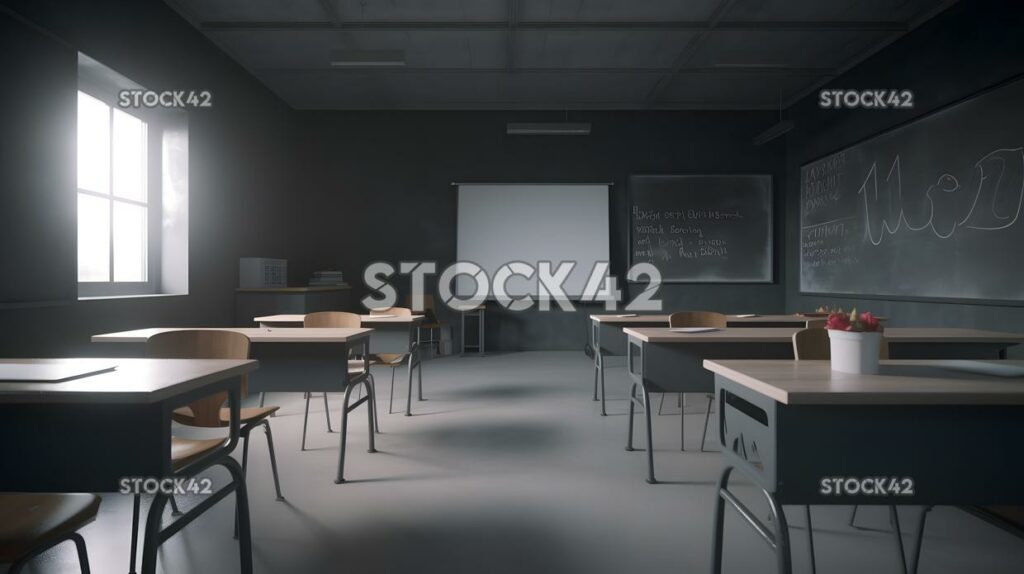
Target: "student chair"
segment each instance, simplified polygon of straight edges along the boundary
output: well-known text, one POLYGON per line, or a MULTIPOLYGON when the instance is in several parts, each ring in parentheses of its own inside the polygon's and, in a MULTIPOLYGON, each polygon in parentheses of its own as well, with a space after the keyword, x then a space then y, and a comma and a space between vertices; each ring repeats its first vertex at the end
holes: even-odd
MULTIPOLYGON (((304 319, 304 328, 361 328, 361 323, 360 315, 348 312, 332 311, 324 311, 307 314, 304 319)), ((306 391, 305 396, 306 403, 305 408, 301 449, 305 450, 309 408, 311 393, 306 391)), ((363 364, 361 360, 349 360, 347 366, 350 377, 363 374, 363 364)), ((374 431, 380 433, 376 401, 374 400, 370 405, 373 410, 374 431)), ((326 391, 323 395, 328 428, 328 432, 334 432, 331 428, 329 408, 326 391)), ((372 374, 367 374, 370 386, 374 387, 374 398, 376 397, 374 380, 372 374)))
MULTIPOLYGON (((437 317, 434 296, 427 294, 423 294, 423 309, 424 321, 417 326, 416 340, 418 345, 421 349, 426 345, 430 347, 432 359, 435 355, 444 355, 445 350, 444 331, 448 326, 447 322, 442 321, 437 317), (422 339, 423 330, 427 332, 428 339, 422 339), (436 339, 434 333, 437 330, 436 339)), ((412 296, 407 297, 407 303, 410 308, 412 307, 412 296)))
POLYGON ((90 574, 90 568, 85 541, 77 531, 95 520, 101 500, 98 496, 91 494, 38 494, 0 493, 0 516, 4 517, 0 524, 0 563, 10 563, 8 574, 18 574, 33 559, 47 550, 67 541, 72 541, 76 547, 81 573, 90 574))
MULTIPOLYGON (((232 331, 204 330, 178 330, 155 334, 147 340, 145 352, 147 358, 181 359, 248 359, 250 342, 246 336, 232 331)), ((220 392, 200 399, 173 412, 172 419, 182 425, 203 428, 222 428, 230 425, 230 409, 223 406, 227 398, 227 392, 220 392)), ((239 415, 239 433, 244 448, 241 469, 243 479, 246 472, 249 437, 254 429, 262 427, 266 435, 277 500, 284 500, 281 492, 271 429, 268 418, 280 408, 278 406, 241 408, 239 415)), ((190 439, 172 436, 171 451, 172 470, 180 471, 209 452, 222 446, 226 439, 190 439)), ((135 571, 139 518, 141 498, 137 493, 134 498, 130 572, 135 571)), ((247 392, 246 381, 243 374, 242 399, 247 392)), ((170 501, 175 514, 180 514, 172 496, 170 501)))
MULTIPOLYGON (((396 371, 400 367, 405 363, 412 360, 411 353, 386 353, 371 355, 371 364, 386 366, 391 368, 391 379, 389 405, 389 414, 392 414, 393 410, 394 387, 396 371)), ((391 315, 405 317, 414 315, 410 308, 396 307, 391 307, 371 310, 371 315, 391 315)), ((423 401, 422 380, 422 375, 419 376, 418 383, 418 400, 423 401)))

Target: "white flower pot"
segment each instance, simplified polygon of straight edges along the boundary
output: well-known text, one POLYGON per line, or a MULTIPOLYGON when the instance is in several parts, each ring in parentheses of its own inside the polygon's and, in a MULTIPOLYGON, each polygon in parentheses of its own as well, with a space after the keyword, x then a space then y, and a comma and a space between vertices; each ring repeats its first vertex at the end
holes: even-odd
POLYGON ((877 374, 879 367, 880 346, 882 332, 852 332, 829 329, 831 352, 831 368, 835 371, 858 374, 877 374))

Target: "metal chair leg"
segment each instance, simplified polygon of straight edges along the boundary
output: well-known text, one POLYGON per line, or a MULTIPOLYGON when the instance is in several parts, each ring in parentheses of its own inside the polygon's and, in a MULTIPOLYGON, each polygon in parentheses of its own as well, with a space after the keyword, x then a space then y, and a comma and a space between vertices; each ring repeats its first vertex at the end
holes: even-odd
POLYGON ((653 444, 652 421, 652 411, 650 397, 650 393, 645 389, 643 389, 646 427, 648 474, 647 482, 650 484, 657 484, 654 472, 654 463, 653 454, 654 448, 653 444))
POLYGON ((378 409, 376 399, 375 379, 374 379, 373 375, 368 373, 369 388, 374 392, 367 394, 371 399, 370 407, 372 408, 374 417, 374 432, 380 433, 378 409))
MULTIPOLYGON (((241 469, 243 477, 245 476, 247 469, 248 448, 249 444, 249 436, 253 427, 246 425, 241 428, 240 435, 242 443, 242 458, 241 469)), ((234 539, 238 539, 239 532, 237 502, 236 505, 236 514, 233 535, 234 539)), ((173 502, 173 497, 170 498, 173 502)))
POLYGON ((856 528, 855 521, 859 506, 860 505, 853 505, 848 523, 848 526, 856 528))
POLYGON ((662 410, 664 402, 665 397, 667 393, 661 393, 661 397, 659 402, 658 415, 662 415, 662 410))
POLYGON ((906 558, 899 521, 897 509, 895 505, 889 505, 889 511, 890 519, 893 524, 893 533, 896 545, 896 549, 898 553, 899 564, 902 574, 908 574, 906 558))
POLYGON ((178 507, 175 498, 172 494, 169 498, 170 505, 172 510, 171 516, 180 516, 182 513, 178 507))
POLYGON ((816 559, 814 546, 813 529, 811 514, 811 509, 809 505, 805 505, 805 514, 807 527, 807 531, 809 554, 811 573, 816 574, 816 559))
POLYGON ((604 371, 603 358, 601 359, 600 380, 600 390, 601 412, 601 416, 607 416, 606 407, 606 397, 605 376, 604 371))
MULTIPOLYGON (((426 400, 423 395, 422 374, 422 361, 418 359, 417 364, 417 372, 418 384, 417 382, 418 390, 418 400, 422 402, 426 400)), ((417 355, 420 353, 417 349, 417 355)))
POLYGON ((389 407, 389 414, 393 413, 394 388, 396 372, 396 368, 391 367, 391 372, 392 372, 390 392, 389 407))
MULTIPOLYGON (((682 408, 680 408, 680 451, 685 453, 685 410, 682 408)), ((681 392, 679 396, 682 396, 681 392)))
POLYGON ((282 502, 284 499, 280 486, 278 471, 272 434, 269 422, 268 420, 264 420, 262 424, 264 428, 268 447, 269 455, 274 482, 277 500, 282 502))
POLYGON ((636 397, 636 384, 632 383, 630 391, 630 396, 628 402, 629 406, 628 423, 628 429, 626 451, 633 451, 634 419, 634 401, 636 397))
POLYGON ((368 453, 376 453, 375 444, 375 430, 376 412, 374 407, 375 399, 375 395, 374 386, 371 381, 372 379, 369 377, 362 383, 366 385, 367 393, 367 400, 370 402, 367 406, 369 445, 368 453))
POLYGON ((87 550, 84 539, 80 534, 76 533, 69 534, 69 539, 72 540, 75 545, 80 565, 81 574, 90 574, 91 570, 88 558, 87 550))
POLYGON ((327 392, 323 392, 323 399, 325 410, 325 417, 327 424, 328 433, 334 432, 332 428, 331 423, 329 412, 329 406, 328 401, 327 392))
POLYGON ((598 359, 595 358, 594 372, 593 383, 593 401, 595 402, 599 401, 598 393, 599 377, 599 366, 598 359))
POLYGON ((305 412, 304 417, 302 437, 301 446, 301 450, 304 451, 305 450, 307 430, 308 424, 308 417, 310 397, 310 393, 306 391, 305 396, 305 412))
POLYGON ((921 550, 923 543, 923 538, 926 520, 928 513, 934 508, 931 506, 925 506, 923 509, 917 525, 915 547, 913 553, 913 559, 911 567, 911 574, 917 574, 919 566, 921 550))
POLYGON ((706 437, 711 411, 712 406, 714 402, 714 395, 709 395, 709 401, 707 407, 703 430, 701 443, 700 450, 702 452, 706 452, 705 447, 706 437))
POLYGON ((130 555, 130 563, 129 574, 136 574, 137 552, 141 496, 140 494, 135 494, 133 504, 133 514, 130 555))
POLYGON ((411 404, 413 392, 413 354, 409 352, 408 361, 408 373, 407 402, 405 416, 411 416, 411 404))
MULTIPOLYGON (((349 385, 345 392, 345 396, 341 411, 340 445, 339 450, 338 472, 335 481, 337 485, 345 482, 344 475, 344 466, 346 450, 347 428, 349 405, 351 395, 355 385, 349 385)), ((371 438, 373 433, 371 432, 371 438)))
POLYGON ((265 397, 266 393, 264 392, 260 392, 259 407, 263 407, 265 403, 265 397))

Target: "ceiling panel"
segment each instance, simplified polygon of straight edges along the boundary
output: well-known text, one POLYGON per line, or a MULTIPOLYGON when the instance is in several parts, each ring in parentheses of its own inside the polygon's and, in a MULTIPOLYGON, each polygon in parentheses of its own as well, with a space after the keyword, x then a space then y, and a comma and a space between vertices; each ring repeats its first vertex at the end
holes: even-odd
POLYGON ((434 31, 387 32, 381 31, 366 32, 314 31, 241 31, 219 32, 209 33, 252 71, 264 68, 329 69, 330 52, 337 49, 360 50, 400 49, 405 51, 406 66, 411 68, 428 67, 440 67, 491 68, 505 66, 506 34, 498 32, 467 32, 456 34, 434 31))
POLYGON ((518 0, 517 11, 519 21, 540 21, 549 20, 572 21, 612 21, 616 20, 637 21, 703 21, 708 19, 720 0, 518 0))
POLYGON ((945 0, 832 0, 828 1, 816 0, 738 0, 734 6, 730 8, 725 18, 727 20, 772 21, 806 21, 891 22, 906 22, 925 12, 949 3, 945 0))
POLYGON ((857 55, 879 44, 892 34, 887 32, 857 32, 851 31, 811 32, 717 31, 708 35, 695 52, 690 64, 705 67, 731 67, 784 66, 826 68, 833 68, 844 64, 857 55))
POLYGON ((343 21, 499 21, 508 17, 507 0, 330 0, 343 21))
POLYGON ((700 108, 707 107, 778 108, 780 95, 784 100, 790 95, 811 86, 819 77, 807 74, 743 73, 685 74, 677 75, 659 100, 662 105, 700 108))
POLYGON ((610 68, 669 68, 677 54, 694 36, 692 32, 644 31, 524 31, 515 33, 515 65, 529 68, 568 68, 572 67, 589 68, 601 67, 610 68))
POLYGON ((171 5, 178 4, 197 20, 202 22, 221 21, 263 22, 272 21, 300 21, 305 22, 326 20, 326 15, 318 0, 174 0, 171 5))
POLYGON ((951 0, 570 0, 166 0, 222 48, 294 107, 326 109, 598 109, 776 107, 780 95, 788 102, 888 43, 951 0), (386 69, 342 69, 330 67, 331 50, 403 50, 406 66, 386 69), (713 27, 712 17, 721 16, 719 29, 713 27))

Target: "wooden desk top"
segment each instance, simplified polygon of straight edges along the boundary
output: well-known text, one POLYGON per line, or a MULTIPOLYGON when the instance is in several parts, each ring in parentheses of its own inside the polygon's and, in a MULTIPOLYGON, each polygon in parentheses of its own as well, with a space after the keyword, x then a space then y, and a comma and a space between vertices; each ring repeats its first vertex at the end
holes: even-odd
MULTIPOLYGON (((761 323, 791 323, 795 326, 806 325, 807 321, 824 320, 824 317, 812 317, 796 314, 776 314, 756 315, 752 317, 731 314, 726 316, 728 322, 733 324, 746 323, 756 324, 761 323)), ((668 323, 670 314, 654 314, 646 315, 640 314, 629 317, 623 317, 619 315, 609 314, 597 315, 599 314, 590 315, 590 319, 599 323, 622 325, 660 323, 668 323)), ((876 317, 880 321, 887 321, 886 317, 876 317)))
POLYGON ((627 336, 634 337, 649 343, 709 343, 770 342, 791 342, 792 336, 799 328, 741 327, 733 327, 698 333, 691 333, 675 332, 666 327, 628 328, 623 330, 627 336))
MULTIPOLYGON (((942 365, 951 361, 935 360, 904 360, 882 361, 879 375, 858 375, 831 371, 830 361, 744 360, 704 360, 705 368, 780 403, 794 405, 1024 405, 1024 377, 1001 377, 958 371, 942 365)), ((1024 361, 997 361, 1023 367, 1024 361)))
MULTIPOLYGON (((684 333, 674 332, 666 328, 649 328, 626 328, 624 332, 645 342, 658 343, 733 342, 781 342, 790 341, 797 328, 729 328, 700 333, 684 333)), ((1024 334, 1005 333, 965 328, 922 327, 918 328, 900 328, 894 327, 884 329, 884 335, 889 342, 902 343, 1002 343, 1015 344, 1024 342, 1024 334)))
MULTIPOLYGON (((381 317, 373 315, 360 315, 361 321, 364 324, 407 323, 423 321, 425 315, 420 315, 389 317, 381 317)), ((268 316, 256 317, 253 320, 258 323, 295 323, 301 325, 305 319, 305 314, 280 314, 268 316)))
MULTIPOLYGON (((246 328, 227 327, 223 328, 197 328, 201 330, 220 330, 237 332, 247 336, 252 343, 342 343, 354 341, 369 337, 373 329, 365 328, 284 328, 279 327, 267 328, 246 328)), ((145 342, 152 336, 161 332, 198 329, 196 328, 150 328, 96 335, 91 338, 91 342, 132 343, 145 342)))
POLYGON ((102 365, 117 364, 116 370, 60 382, 0 382, 0 403, 152 403, 205 386, 210 383, 251 372, 257 368, 259 362, 251 360, 188 359, 67 358, 63 359, 0 359, 4 363, 81 363, 102 365))

